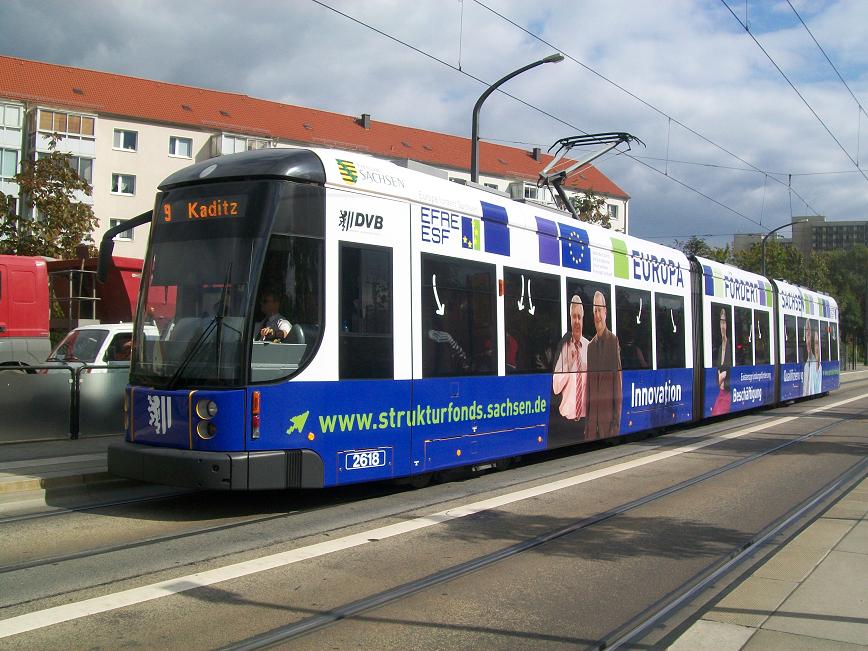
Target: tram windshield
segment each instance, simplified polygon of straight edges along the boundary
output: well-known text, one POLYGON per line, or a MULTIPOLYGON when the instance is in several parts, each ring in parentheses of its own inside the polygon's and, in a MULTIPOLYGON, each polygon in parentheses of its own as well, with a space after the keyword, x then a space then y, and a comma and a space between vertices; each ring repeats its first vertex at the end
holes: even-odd
MULTIPOLYGON (((260 293, 271 292, 279 301, 285 290, 278 275, 276 283, 263 277, 266 273, 274 275, 275 258, 283 261, 283 267, 298 264, 291 253, 303 247, 302 238, 271 233, 293 220, 286 216, 304 212, 312 203, 297 196, 307 194, 292 183, 276 181, 244 181, 189 187, 164 193, 158 201, 151 242, 143 274, 137 332, 148 326, 156 326, 160 339, 149 341, 137 336, 145 344, 136 348, 131 366, 131 383, 170 389, 189 386, 218 387, 242 386, 247 382, 251 345, 262 346, 262 326, 265 320, 260 293), (283 253, 276 258, 275 247, 283 253)), ((289 327, 273 318, 274 331, 265 343, 288 340, 289 327)), ((272 367, 269 379, 290 375, 291 369, 272 367)), ((318 278, 319 268, 304 270, 318 278)), ((319 257, 307 258, 319 264, 319 257)))

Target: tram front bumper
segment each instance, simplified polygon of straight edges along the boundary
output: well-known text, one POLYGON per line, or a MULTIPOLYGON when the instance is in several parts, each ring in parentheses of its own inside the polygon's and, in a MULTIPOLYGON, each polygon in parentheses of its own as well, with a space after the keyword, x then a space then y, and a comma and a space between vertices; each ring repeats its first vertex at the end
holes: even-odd
POLYGON ((257 490, 299 488, 322 488, 324 480, 324 468, 322 460, 315 451, 303 449, 248 452, 209 452, 155 447, 123 441, 110 444, 108 451, 108 471, 115 475, 136 480, 182 487, 212 490, 257 490))

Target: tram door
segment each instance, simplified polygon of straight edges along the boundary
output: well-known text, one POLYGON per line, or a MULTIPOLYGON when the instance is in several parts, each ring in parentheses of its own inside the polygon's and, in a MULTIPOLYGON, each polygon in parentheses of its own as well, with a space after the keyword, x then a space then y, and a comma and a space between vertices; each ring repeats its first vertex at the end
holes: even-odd
POLYGON ((359 412, 372 415, 372 426, 358 431, 354 446, 378 449, 377 462, 388 466, 380 469, 387 475, 406 473, 408 465, 410 432, 405 420, 397 416, 410 408, 411 332, 409 311, 401 308, 410 304, 409 258, 409 205, 398 201, 342 193, 341 202, 348 209, 341 209, 342 221, 338 249, 338 372, 342 389, 351 393, 346 398, 359 412))

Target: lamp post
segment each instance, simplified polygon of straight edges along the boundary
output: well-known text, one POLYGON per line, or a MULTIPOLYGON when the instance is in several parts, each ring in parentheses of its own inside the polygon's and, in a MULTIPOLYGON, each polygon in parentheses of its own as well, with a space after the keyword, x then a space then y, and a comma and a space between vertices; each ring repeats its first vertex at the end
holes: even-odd
POLYGON ((783 225, 769 231, 763 238, 761 242, 761 263, 762 275, 766 277, 766 257, 765 253, 766 241, 772 234, 784 228, 808 221, 806 218, 801 220, 797 220, 783 225))
POLYGON ((478 183, 479 177, 479 165, 478 156, 479 144, 478 129, 479 113, 482 105, 487 98, 502 84, 516 76, 526 71, 543 64, 561 62, 565 57, 561 54, 554 54, 532 63, 514 71, 500 79, 490 86, 478 99, 473 109, 472 120, 471 157, 471 182, 478 183))

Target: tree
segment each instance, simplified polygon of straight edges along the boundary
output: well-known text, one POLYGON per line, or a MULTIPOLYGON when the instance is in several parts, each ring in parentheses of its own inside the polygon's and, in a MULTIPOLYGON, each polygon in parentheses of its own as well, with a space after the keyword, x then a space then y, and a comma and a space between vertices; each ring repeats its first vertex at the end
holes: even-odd
MULTIPOLYGON (((766 270, 765 277, 781 279, 794 284, 805 285, 803 274, 804 260, 802 254, 795 248, 788 244, 784 244, 774 239, 768 239, 765 248, 766 270)), ((733 255, 733 263, 741 269, 762 275, 762 244, 757 243, 733 255)))
POLYGON ((711 246, 703 239, 693 234, 687 241, 676 240, 676 247, 680 249, 686 255, 695 255, 723 263, 728 263, 731 259, 731 251, 728 245, 721 248, 711 246))
POLYGON ((842 340, 861 345, 863 350, 868 342, 868 312, 868 273, 868 247, 860 245, 853 248, 824 252, 821 256, 827 268, 828 281, 839 308, 839 318, 842 340))
POLYGON ((83 243, 93 245, 91 234, 98 222, 90 206, 76 200, 76 192, 90 197, 92 191, 91 186, 71 165, 71 155, 57 151, 57 145, 62 137, 55 133, 50 137, 48 153, 34 161, 28 160, 23 162, 21 170, 14 178, 22 193, 36 210, 38 216, 34 219, 23 216, 20 208, 17 215, 11 208, 14 199, 0 192, 0 208, 4 212, 0 221, 0 252, 17 255, 36 255, 56 258, 75 257, 76 247, 83 243))
POLYGON ((612 227, 609 213, 604 199, 591 190, 586 190, 580 195, 575 195, 569 199, 577 212, 581 221, 598 224, 608 229, 612 227))

